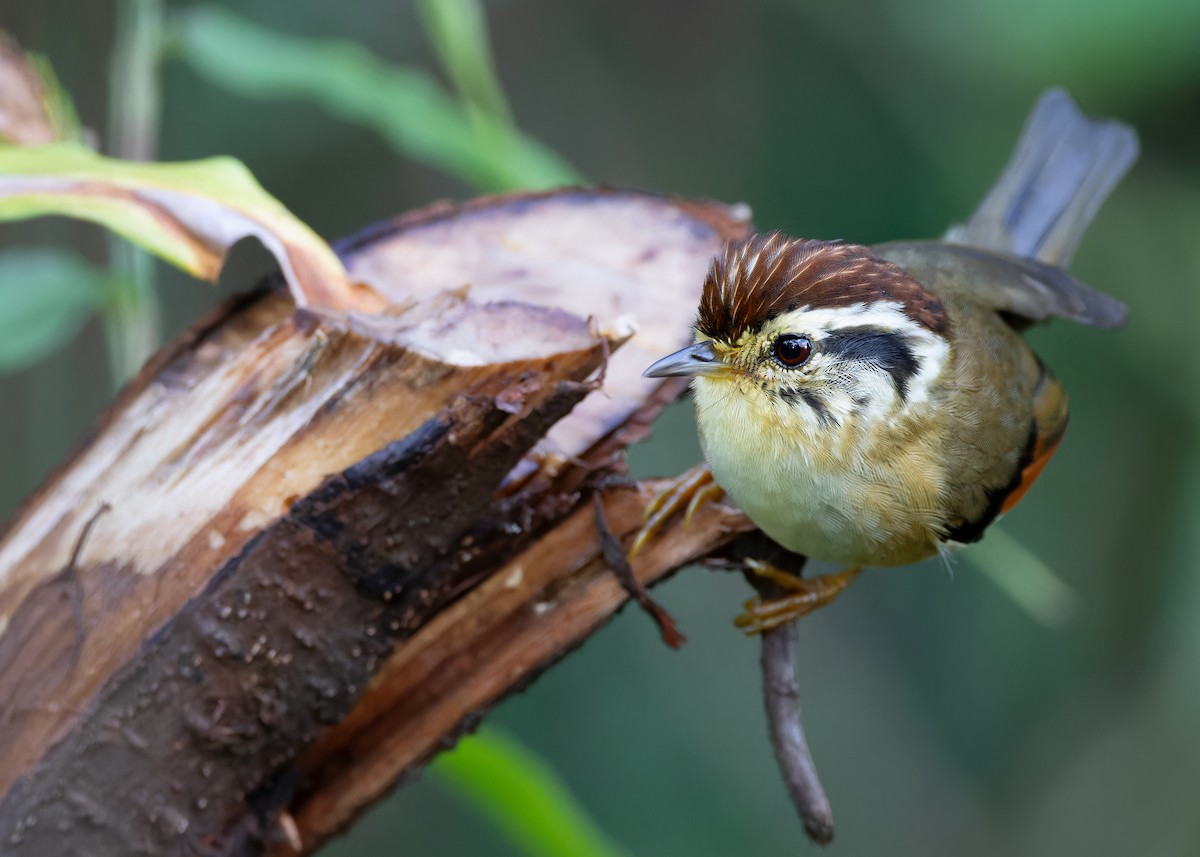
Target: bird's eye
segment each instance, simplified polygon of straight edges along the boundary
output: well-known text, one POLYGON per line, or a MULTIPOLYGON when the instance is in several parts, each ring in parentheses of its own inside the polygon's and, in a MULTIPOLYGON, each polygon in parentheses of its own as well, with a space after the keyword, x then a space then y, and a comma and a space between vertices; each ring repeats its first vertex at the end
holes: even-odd
POLYGON ((795 334, 785 334, 775 340, 773 346, 773 358, 781 365, 786 368, 797 368, 805 363, 812 354, 812 344, 808 337, 795 334))

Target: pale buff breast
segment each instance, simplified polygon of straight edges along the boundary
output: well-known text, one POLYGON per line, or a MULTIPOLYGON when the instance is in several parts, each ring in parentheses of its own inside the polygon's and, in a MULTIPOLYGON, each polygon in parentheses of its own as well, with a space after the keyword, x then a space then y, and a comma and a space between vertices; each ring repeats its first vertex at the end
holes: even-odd
POLYGON ((705 454, 716 481, 766 534, 788 549, 811 558, 854 566, 896 566, 924 559, 936 552, 941 470, 938 461, 924 454, 926 444, 912 442, 911 431, 899 423, 890 432, 876 433, 877 442, 871 443, 847 421, 835 448, 828 433, 798 419, 789 405, 766 401, 757 390, 735 387, 730 380, 697 379, 694 386, 698 425, 705 454))

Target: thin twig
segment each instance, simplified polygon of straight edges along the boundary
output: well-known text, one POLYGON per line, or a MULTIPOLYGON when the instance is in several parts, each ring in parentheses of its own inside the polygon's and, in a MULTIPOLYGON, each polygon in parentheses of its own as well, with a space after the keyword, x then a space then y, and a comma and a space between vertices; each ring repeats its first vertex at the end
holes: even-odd
POLYGON ((762 632, 761 663, 763 677, 764 699, 772 743, 785 783, 810 838, 818 844, 829 844, 835 836, 831 807, 819 778, 808 747, 802 723, 798 687, 795 676, 796 626, 794 621, 762 632))
MULTIPOLYGON (((762 647, 760 655, 764 700, 772 746, 790 796, 810 838, 818 844, 829 844, 835 836, 831 806, 817 773, 804 732, 796 673, 797 632, 795 620, 761 632, 762 647)), ((783 571, 799 576, 803 574, 806 558, 785 549, 756 530, 729 544, 706 563, 715 567, 741 570, 747 580, 763 600, 777 599, 785 593, 778 584, 748 570, 745 561, 748 557, 762 560, 783 571)))
POLYGON ((675 619, 659 604, 652 597, 634 573, 621 543, 609 529, 599 492, 594 495, 594 510, 595 527, 604 561, 612 570, 628 594, 655 620, 665 643, 672 649, 678 649, 686 642, 686 638, 678 629, 675 619))

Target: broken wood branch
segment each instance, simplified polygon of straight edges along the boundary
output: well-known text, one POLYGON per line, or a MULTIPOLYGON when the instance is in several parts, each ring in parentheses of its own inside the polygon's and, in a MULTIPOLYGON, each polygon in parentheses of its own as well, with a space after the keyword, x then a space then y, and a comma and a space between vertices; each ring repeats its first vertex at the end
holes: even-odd
MULTIPOLYGON (((656 484, 599 489, 623 471, 623 450, 681 388, 639 379, 651 356, 681 346, 680 308, 694 306, 708 262, 723 241, 748 229, 742 214, 713 203, 685 203, 634 193, 572 190, 433 207, 371 230, 340 248, 349 273, 389 303, 380 313, 297 310, 278 287, 234 301, 165 348, 124 392, 79 451, 24 505, 0 537, 0 838, 6 854, 305 854, 349 823, 401 777, 475 724, 484 711, 576 647, 624 603, 628 595, 605 562, 592 499, 599 490, 608 531, 627 546, 656 484)), ((645 585, 718 548, 751 524, 738 512, 715 505, 700 511, 691 528, 669 527, 640 554, 630 570, 645 585)))

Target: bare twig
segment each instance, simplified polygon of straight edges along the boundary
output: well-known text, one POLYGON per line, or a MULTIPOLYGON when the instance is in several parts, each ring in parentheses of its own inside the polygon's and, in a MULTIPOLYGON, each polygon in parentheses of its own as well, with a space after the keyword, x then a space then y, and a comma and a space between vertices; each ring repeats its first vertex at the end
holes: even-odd
POLYGON ((657 602, 650 595, 647 589, 636 577, 621 543, 610 531, 606 518, 601 497, 598 492, 594 497, 594 521, 603 559, 613 572, 625 590, 656 622, 664 642, 672 649, 678 649, 686 642, 686 638, 678 629, 675 619, 657 602))
MULTIPOLYGON (((760 661, 762 671, 764 700, 772 745, 788 791, 811 840, 823 845, 832 842, 834 831, 831 807, 817 773, 804 732, 796 676, 796 621, 761 632, 762 647, 760 661)), ((778 584, 748 570, 745 560, 752 558, 765 561, 779 569, 801 577, 807 558, 786 550, 759 531, 754 531, 739 538, 705 561, 711 567, 740 570, 764 600, 778 599, 785 593, 778 584)))
POLYGON ((764 699, 774 751, 790 795, 800 815, 807 833, 813 841, 823 845, 831 842, 834 835, 832 811, 811 756, 801 720, 798 685, 795 676, 796 629, 794 621, 762 632, 761 664, 763 675, 764 699))

